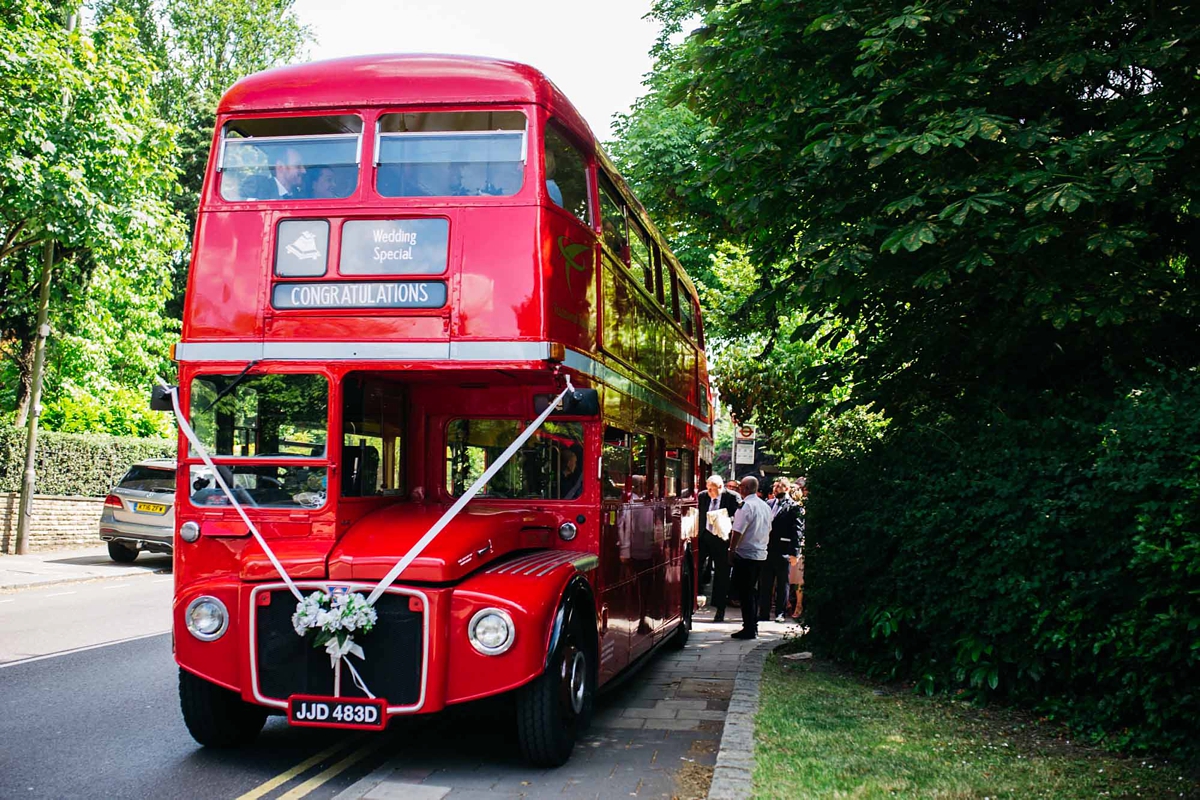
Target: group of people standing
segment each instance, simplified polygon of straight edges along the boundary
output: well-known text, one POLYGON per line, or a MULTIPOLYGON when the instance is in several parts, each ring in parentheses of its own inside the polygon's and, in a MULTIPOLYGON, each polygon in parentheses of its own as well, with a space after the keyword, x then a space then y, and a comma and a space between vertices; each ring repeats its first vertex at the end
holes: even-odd
POLYGON ((741 607, 743 628, 731 635, 737 639, 756 639, 758 622, 773 619, 782 623, 789 615, 798 616, 803 573, 804 503, 807 489, 784 478, 776 478, 766 499, 759 495, 759 480, 752 475, 726 485, 720 476, 714 475, 707 480, 706 492, 699 497, 700 519, 704 527, 700 534, 701 576, 704 583, 711 570, 712 582, 712 604, 715 610, 714 622, 723 622, 731 590, 736 596, 741 607))

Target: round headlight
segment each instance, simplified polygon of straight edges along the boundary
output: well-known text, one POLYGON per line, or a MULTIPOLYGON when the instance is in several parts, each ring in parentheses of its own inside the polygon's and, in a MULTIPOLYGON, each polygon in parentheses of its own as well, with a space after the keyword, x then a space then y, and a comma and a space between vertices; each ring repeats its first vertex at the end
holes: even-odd
POLYGON ((194 521, 183 522, 180 528, 179 535, 182 540, 189 543, 194 542, 199 538, 200 532, 200 526, 194 521))
POLYGON ((221 637, 227 630, 229 619, 226 607, 219 599, 211 596, 202 596, 195 599, 189 604, 185 613, 185 620, 188 630, 194 637, 203 641, 212 641, 221 637))
POLYGON ((558 532, 560 537, 563 541, 571 541, 577 536, 578 530, 576 525, 571 522, 564 522, 560 527, 558 532))
POLYGON ((483 655, 498 655, 507 651, 513 644, 515 637, 515 629, 510 615, 501 609, 489 608, 478 612, 472 617, 468 630, 469 639, 473 647, 483 655))

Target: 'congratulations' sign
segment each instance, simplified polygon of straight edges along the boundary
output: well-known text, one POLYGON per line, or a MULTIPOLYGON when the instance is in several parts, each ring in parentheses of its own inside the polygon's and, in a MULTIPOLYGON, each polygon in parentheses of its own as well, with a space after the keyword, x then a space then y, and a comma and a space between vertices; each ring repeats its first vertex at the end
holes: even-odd
POLYGON ((388 281, 384 282, 338 282, 302 283, 298 282, 278 283, 273 287, 272 306, 277 309, 347 309, 440 308, 446 304, 446 284, 441 281, 388 281))

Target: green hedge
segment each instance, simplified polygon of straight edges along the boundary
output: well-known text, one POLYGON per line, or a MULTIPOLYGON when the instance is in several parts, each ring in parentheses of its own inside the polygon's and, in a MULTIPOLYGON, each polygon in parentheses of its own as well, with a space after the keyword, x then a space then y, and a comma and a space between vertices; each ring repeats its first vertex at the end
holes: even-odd
POLYGON ((1191 759, 1200 754, 1200 382, 1194 376, 1159 376, 1101 409, 1065 402, 1047 403, 1054 411, 1035 420, 1007 418, 997 407, 970 420, 893 431, 874 451, 812 470, 806 553, 806 601, 814 635, 825 649, 874 673, 912 681, 922 691, 957 688, 1028 704, 1118 748, 1168 750, 1191 759))
MULTIPOLYGON (((150 458, 174 458, 176 443, 171 440, 147 439, 39 431, 38 443, 36 494, 57 495, 104 496, 133 463, 150 458)), ((26 438, 26 430, 8 426, 0 426, 0 491, 19 491, 22 479, 26 438)))

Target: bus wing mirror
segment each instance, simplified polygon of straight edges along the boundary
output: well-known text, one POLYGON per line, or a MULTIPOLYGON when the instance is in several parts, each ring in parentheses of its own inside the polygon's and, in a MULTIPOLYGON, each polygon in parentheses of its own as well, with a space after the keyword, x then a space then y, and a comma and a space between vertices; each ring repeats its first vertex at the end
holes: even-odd
POLYGON ((162 411, 173 412, 173 406, 170 392, 176 388, 159 385, 153 387, 150 400, 150 409, 157 411, 162 411))
POLYGON ((578 389, 567 394, 564 399, 564 414, 579 416, 597 416, 600 412, 599 392, 595 389, 578 389))
MULTIPOLYGON (((599 392, 595 389, 577 389, 564 396, 559 406, 551 414, 555 416, 597 416, 600 412, 599 392)), ((554 396, 540 394, 534 396, 534 408, 535 414, 540 414, 552 400, 554 396)))

